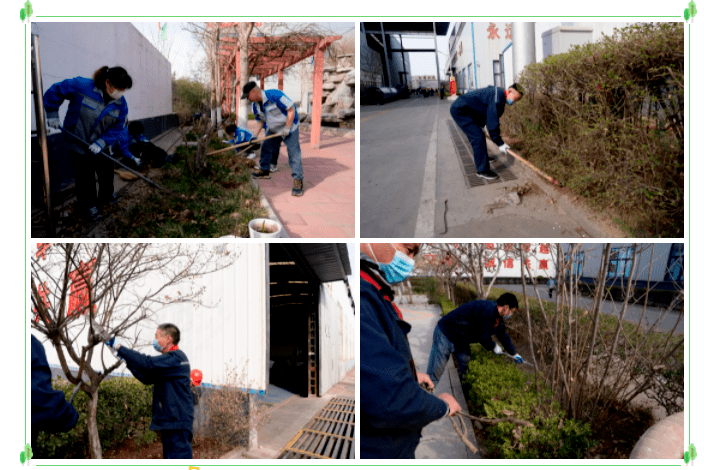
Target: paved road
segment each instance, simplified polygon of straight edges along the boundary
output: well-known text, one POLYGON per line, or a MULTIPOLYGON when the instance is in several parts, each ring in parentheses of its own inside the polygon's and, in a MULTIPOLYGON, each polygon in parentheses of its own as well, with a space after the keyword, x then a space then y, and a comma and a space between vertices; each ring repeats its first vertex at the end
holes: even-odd
MULTIPOLYGON (((381 106, 361 106, 360 160, 360 232, 362 237, 414 237, 429 154, 436 152, 437 146, 431 143, 437 120, 439 100, 434 98, 419 98, 398 101, 381 106)), ((433 220, 431 216, 422 218, 432 225, 433 220)), ((435 170, 431 176, 435 179, 435 170)))
MULTIPOLYGON (((657 329, 661 331, 665 331, 669 332, 678 321, 679 310, 672 311, 667 314, 665 309, 654 307, 646 307, 643 323, 649 325, 654 324, 664 314, 664 316, 657 329)), ((643 311, 643 305, 633 304, 629 304, 624 318, 628 321, 635 323, 638 322, 643 311)), ((619 315, 622 307, 622 302, 605 301, 602 303, 602 312, 611 315, 619 315)), ((579 296, 577 302, 577 307, 584 308, 590 309, 593 305, 594 299, 590 297, 579 296)), ((504 284, 495 286, 513 292, 522 293, 522 285, 518 284, 504 284)), ((544 300, 551 301, 548 297, 548 290, 546 285, 542 284, 537 286, 540 298, 544 300)), ((529 296, 536 297, 534 286, 528 286, 526 291, 529 296)), ((684 333, 684 325, 682 320, 676 328, 677 333, 684 333)))

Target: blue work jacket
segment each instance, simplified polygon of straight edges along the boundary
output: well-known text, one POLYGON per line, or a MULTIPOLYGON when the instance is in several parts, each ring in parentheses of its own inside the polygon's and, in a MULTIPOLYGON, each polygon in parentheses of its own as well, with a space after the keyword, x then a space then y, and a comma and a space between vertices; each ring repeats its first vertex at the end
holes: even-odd
POLYGON ((125 360, 126 366, 138 380, 145 384, 153 384, 152 422, 150 426, 150 430, 173 429, 184 429, 193 432, 193 419, 194 415, 193 400, 190 387, 190 365, 187 357, 183 351, 177 350, 156 356, 149 356, 121 346, 118 351, 118 355, 125 360))
POLYGON ((246 129, 240 127, 236 127, 236 129, 233 135, 233 139, 230 140, 229 143, 234 145, 243 143, 248 142, 254 138, 253 134, 246 129))
POLYGON ((407 336, 412 326, 399 318, 391 303, 383 298, 383 294, 374 285, 360 279, 361 310, 360 325, 360 403, 360 435, 361 459, 412 458, 419 443, 422 427, 445 416, 448 411, 446 402, 423 390, 415 378, 410 347, 407 336))
POLYGON ((31 422, 32 440, 34 441, 38 432, 43 431, 51 433, 64 432, 74 427, 78 419, 78 413, 71 404, 67 402, 63 391, 53 389, 51 381, 51 371, 48 363, 43 345, 35 336, 31 335, 31 422))
POLYGON ((292 100, 281 91, 276 89, 272 90, 262 90, 263 98, 263 103, 253 102, 252 111, 257 121, 263 122, 264 128, 269 133, 278 133, 282 131, 288 119, 287 114, 289 109, 293 106, 295 115, 291 127, 291 132, 295 131, 298 127, 299 122, 298 117, 297 110, 292 100))
MULTIPOLYGON (((96 87, 92 79, 77 77, 53 84, 44 94, 44 104, 47 118, 58 118, 58 110, 64 100, 69 100, 69 107, 63 124, 64 128, 89 144, 96 143, 103 149, 108 146, 116 143, 125 125, 128 109, 124 95, 117 100, 113 100, 96 87), (104 99, 110 100, 105 103, 104 99)), ((81 154, 91 154, 87 147, 66 134, 66 140, 70 149, 81 154)))
POLYGON ((495 335, 509 354, 516 355, 516 350, 507 333, 503 319, 498 313, 496 302, 487 300, 476 300, 464 304, 447 314, 438 321, 438 326, 443 334, 459 349, 468 349, 470 343, 479 343, 487 350, 493 350, 495 344, 491 336, 495 335))
POLYGON ((470 117, 480 128, 486 126, 491 139, 496 145, 500 146, 504 144, 500 134, 500 117, 503 115, 506 103, 505 89, 498 87, 490 86, 488 87, 471 91, 457 98, 452 106, 457 113, 461 115, 470 117))

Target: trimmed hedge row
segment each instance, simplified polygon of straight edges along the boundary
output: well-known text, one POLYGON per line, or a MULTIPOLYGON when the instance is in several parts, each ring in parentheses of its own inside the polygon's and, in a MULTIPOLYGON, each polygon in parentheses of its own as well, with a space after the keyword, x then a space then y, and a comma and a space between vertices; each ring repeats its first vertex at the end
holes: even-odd
MULTIPOLYGON (((103 381, 98 388, 99 398, 97 412, 97 423, 103 452, 130 437, 145 443, 154 442, 157 437, 155 432, 149 430, 152 414, 152 386, 145 385, 133 378, 118 377, 103 381)), ((33 451, 36 458, 84 458, 90 456, 88 440, 87 421, 88 395, 80 390, 73 400, 73 405, 79 414, 77 425, 66 433, 48 434, 40 431, 37 440, 37 447, 33 451)), ((54 390, 62 390, 68 399, 75 386, 66 380, 54 380, 53 384, 54 390)))
POLYGON ((469 385, 468 405, 473 413, 491 418, 503 418, 509 415, 516 418, 532 422, 534 427, 518 427, 509 421, 489 426, 486 442, 489 458, 559 458, 563 459, 584 458, 588 449, 597 444, 591 437, 590 425, 571 419, 565 419, 565 412, 561 410, 557 401, 551 403, 551 395, 549 387, 542 380, 539 387, 540 392, 536 393, 532 377, 511 364, 476 344, 471 346, 473 360, 468 365, 468 370, 462 380, 469 385))

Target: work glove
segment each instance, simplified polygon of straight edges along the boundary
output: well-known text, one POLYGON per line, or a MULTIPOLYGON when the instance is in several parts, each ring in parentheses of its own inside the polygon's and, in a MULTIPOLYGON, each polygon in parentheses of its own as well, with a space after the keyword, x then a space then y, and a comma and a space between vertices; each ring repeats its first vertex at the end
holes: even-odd
POLYGON ((522 357, 518 354, 516 354, 512 356, 514 360, 517 364, 522 364, 524 361, 522 357))
POLYGON ((504 143, 504 144, 499 147, 500 151, 504 154, 507 154, 510 147, 509 145, 504 143))
POLYGON ((89 149, 93 154, 97 154, 101 152, 102 151, 102 147, 96 143, 92 143, 89 147, 89 149))
POLYGON ((141 159, 137 158, 138 157, 133 157, 133 160, 134 162, 138 167, 142 165, 141 159))
POLYGON ((496 354, 502 354, 503 352, 502 348, 501 347, 498 343, 495 343, 495 348, 494 346, 493 352, 496 354))
POLYGON ((104 343, 114 351, 117 351, 117 346, 120 346, 122 343, 120 339, 116 337, 113 337, 104 343))
POLYGON ((291 131, 291 130, 290 126, 285 126, 282 132, 283 138, 288 137, 291 131))
POLYGON ((59 118, 48 118, 46 122, 47 127, 58 130, 61 127, 59 118))

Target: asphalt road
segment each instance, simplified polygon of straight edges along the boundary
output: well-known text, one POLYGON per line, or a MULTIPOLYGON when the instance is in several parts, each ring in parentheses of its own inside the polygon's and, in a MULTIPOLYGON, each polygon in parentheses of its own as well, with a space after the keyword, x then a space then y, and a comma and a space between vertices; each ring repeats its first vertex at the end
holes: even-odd
MULTIPOLYGON (((643 325, 651 325, 657 322, 660 317, 663 317, 656 329, 660 331, 664 331, 669 332, 677 322, 680 311, 678 309, 668 312, 662 308, 646 306, 643 321, 643 325)), ((635 324, 638 322, 643 312, 643 305, 635 304, 628 304, 624 319, 635 324)), ((618 316, 624 303, 604 300, 602 304, 602 312, 606 314, 618 316)), ((578 296, 576 305, 580 308, 590 309, 593 305, 594 299, 590 297, 578 296)), ((522 294, 522 284, 496 284, 495 286, 506 290, 522 294)), ((553 299, 549 299, 548 294, 548 289, 546 285, 541 284, 537 286, 540 297, 543 301, 553 301, 556 295, 553 291, 553 299)), ((526 286, 526 292, 528 296, 537 297, 534 286, 526 286)), ((680 321, 675 330, 678 333, 684 334, 684 321, 680 321)))

